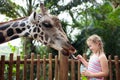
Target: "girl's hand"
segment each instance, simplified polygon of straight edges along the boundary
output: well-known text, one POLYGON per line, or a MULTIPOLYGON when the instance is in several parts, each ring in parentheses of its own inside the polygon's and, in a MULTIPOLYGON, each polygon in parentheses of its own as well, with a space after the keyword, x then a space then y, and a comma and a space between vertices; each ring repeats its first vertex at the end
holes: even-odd
POLYGON ((78 54, 77 59, 81 61, 82 57, 83 58, 80 54, 79 56, 78 54))
POLYGON ((92 77, 93 73, 88 71, 89 70, 86 70, 82 72, 82 75, 89 77, 92 77))

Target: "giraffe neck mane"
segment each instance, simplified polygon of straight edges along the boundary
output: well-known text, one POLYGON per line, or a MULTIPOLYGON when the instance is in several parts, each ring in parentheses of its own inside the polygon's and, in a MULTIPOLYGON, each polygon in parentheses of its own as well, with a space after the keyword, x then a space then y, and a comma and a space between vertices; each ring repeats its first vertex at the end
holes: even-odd
POLYGON ((12 20, 4 22, 0 22, 0 26, 5 24, 8 23, 16 21, 21 20, 27 17, 22 17, 20 18, 19 18, 12 20))

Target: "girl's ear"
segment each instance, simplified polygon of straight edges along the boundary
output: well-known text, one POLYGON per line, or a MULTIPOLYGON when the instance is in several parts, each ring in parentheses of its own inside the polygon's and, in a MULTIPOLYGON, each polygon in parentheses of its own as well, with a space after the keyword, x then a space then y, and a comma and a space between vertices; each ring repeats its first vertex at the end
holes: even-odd
POLYGON ((38 14, 36 12, 32 12, 32 13, 29 17, 29 22, 32 23, 36 23, 38 20, 38 14))

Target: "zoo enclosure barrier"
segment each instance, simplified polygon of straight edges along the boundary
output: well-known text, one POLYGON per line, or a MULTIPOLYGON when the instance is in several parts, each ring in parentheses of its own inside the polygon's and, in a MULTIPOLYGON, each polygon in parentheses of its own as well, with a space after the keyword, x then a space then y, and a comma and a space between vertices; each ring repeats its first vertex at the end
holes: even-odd
MULTIPOLYGON (((5 59, 5 55, 2 55, 0 61, 0 80, 59 80, 59 67, 60 69, 59 65, 59 61, 58 56, 55 56, 55 58, 52 58, 52 54, 49 54, 49 58, 47 59, 44 55, 43 58, 40 58, 40 54, 39 56, 38 54, 36 59, 35 56, 32 52, 30 60, 29 58, 28 60, 26 55, 25 57, 24 55, 24 59, 21 59, 20 56, 17 56, 16 60, 14 60, 14 54, 10 54, 10 56, 9 60, 7 60, 5 59), (7 65, 7 69, 6 67, 7 65), (22 70, 21 68, 22 66, 22 70), (6 77, 5 75, 6 73, 6 77), (29 79, 28 77, 29 75, 29 79), (5 71, 6 70, 8 71, 5 71), (23 75, 20 75, 21 74, 23 75)), ((109 67, 109 76, 106 78, 104 79, 109 80, 120 80, 120 68, 119 63, 120 65, 120 59, 119 61, 118 56, 114 56, 114 60, 111 59, 111 56, 108 57, 109 67)), ((81 76, 80 72, 80 68, 81 62, 77 60, 71 59, 68 60, 69 64, 69 67, 68 76, 65 77, 68 77, 68 80, 80 80, 81 76)), ((64 64, 63 67, 64 69, 64 64)))

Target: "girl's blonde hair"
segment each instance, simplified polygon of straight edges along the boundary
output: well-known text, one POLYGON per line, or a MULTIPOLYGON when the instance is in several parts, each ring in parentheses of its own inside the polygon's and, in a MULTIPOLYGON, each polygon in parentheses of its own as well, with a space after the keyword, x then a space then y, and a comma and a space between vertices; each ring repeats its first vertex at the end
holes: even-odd
POLYGON ((99 49, 100 47, 99 52, 99 53, 104 52, 103 45, 103 43, 101 37, 95 34, 92 35, 88 38, 86 42, 87 42, 87 43, 91 41, 96 44, 96 43, 99 44, 99 49))

